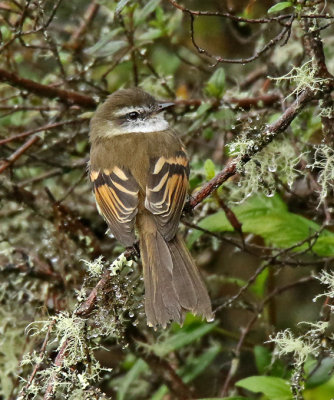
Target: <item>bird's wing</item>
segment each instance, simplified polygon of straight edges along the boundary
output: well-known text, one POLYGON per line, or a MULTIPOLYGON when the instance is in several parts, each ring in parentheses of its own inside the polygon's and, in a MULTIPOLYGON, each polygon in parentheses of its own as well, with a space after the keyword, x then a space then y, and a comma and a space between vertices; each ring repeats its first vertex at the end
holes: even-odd
POLYGON ((176 152, 174 156, 168 157, 163 156, 151 160, 148 181, 146 189, 145 207, 154 215, 157 225, 159 231, 166 240, 170 240, 175 236, 185 201, 188 188, 189 164, 187 154, 182 150, 176 152))
POLYGON ((94 192, 98 210, 107 222, 112 233, 124 246, 131 246, 135 241, 134 225, 137 212, 139 187, 136 181, 130 172, 120 168, 115 167, 111 170, 106 169, 102 170, 90 170, 90 178, 94 188, 94 192))

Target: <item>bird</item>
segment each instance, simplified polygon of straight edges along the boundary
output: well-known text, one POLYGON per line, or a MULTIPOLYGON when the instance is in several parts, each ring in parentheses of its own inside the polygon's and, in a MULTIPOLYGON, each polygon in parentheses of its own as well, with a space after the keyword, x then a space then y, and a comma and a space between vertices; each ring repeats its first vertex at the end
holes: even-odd
POLYGON ((145 312, 148 326, 155 329, 160 325, 163 329, 172 321, 182 325, 188 311, 209 321, 213 320, 211 301, 206 287, 190 253, 182 237, 177 233, 180 220, 188 192, 189 162, 186 150, 175 132, 170 126, 164 115, 164 111, 175 104, 171 102, 160 101, 139 87, 116 90, 98 107, 90 122, 90 146, 89 175, 98 210, 107 223, 112 234, 124 247, 133 247, 139 235, 139 248, 142 261, 145 293, 145 312))

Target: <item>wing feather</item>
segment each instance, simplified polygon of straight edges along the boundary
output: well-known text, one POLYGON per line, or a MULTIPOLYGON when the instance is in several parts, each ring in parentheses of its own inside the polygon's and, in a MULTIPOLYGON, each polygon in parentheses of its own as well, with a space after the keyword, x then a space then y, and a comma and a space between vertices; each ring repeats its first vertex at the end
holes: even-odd
POLYGON ((184 151, 179 151, 172 157, 166 157, 162 156, 151 160, 150 165, 149 177, 146 189, 145 207, 154 215, 159 231, 168 242, 175 236, 185 201, 188 187, 189 167, 188 159, 184 151))
POLYGON ((99 170, 90 170, 90 179, 93 184, 95 197, 98 209, 100 213, 104 218, 108 224, 111 231, 116 238, 125 246, 131 246, 135 241, 134 225, 136 216, 138 209, 138 200, 139 186, 129 171, 123 170, 115 166, 112 170, 104 169, 103 171, 99 170))

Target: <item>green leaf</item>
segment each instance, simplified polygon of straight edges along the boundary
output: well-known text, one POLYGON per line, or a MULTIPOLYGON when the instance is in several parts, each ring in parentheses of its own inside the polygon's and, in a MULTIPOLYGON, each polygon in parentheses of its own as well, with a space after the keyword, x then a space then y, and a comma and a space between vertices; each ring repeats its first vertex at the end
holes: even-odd
POLYGON ((270 8, 267 12, 269 13, 273 13, 278 12, 294 5, 289 1, 283 1, 285 2, 280 2, 270 8))
POLYGON ((334 251, 334 235, 326 235, 327 231, 324 232, 325 235, 321 235, 318 239, 313 249, 318 255, 323 256, 329 256, 333 255, 334 251))
POLYGON ((122 29, 118 28, 111 31, 107 34, 102 37, 99 41, 92 46, 86 49, 85 52, 86 54, 95 56, 96 57, 104 57, 112 55, 123 48, 125 48, 129 43, 125 40, 117 40, 116 37, 122 29))
POLYGON ((271 353, 266 347, 257 345, 254 348, 255 363, 257 368, 258 373, 262 375, 266 373, 267 373, 268 366, 270 365, 271 361, 271 353))
POLYGON ((255 393, 262 393, 267 396, 271 400, 292 400, 292 394, 288 382, 281 378, 276 377, 262 376, 253 376, 241 380, 236 383, 236 386, 241 387, 255 393))
POLYGON ((266 347, 258 345, 254 347, 254 351, 255 363, 259 374, 263 375, 268 374, 272 376, 281 377, 285 377, 286 369, 281 360, 276 359, 273 363, 272 360, 272 353, 266 347))
POLYGON ((161 385, 157 391, 151 396, 150 400, 163 400, 168 392, 169 391, 167 386, 165 385, 161 385))
MULTIPOLYGON (((263 237, 268 245, 272 245, 279 248, 288 248, 307 238, 320 229, 320 225, 304 217, 288 211, 285 204, 277 194, 271 198, 266 197, 263 195, 257 195, 248 199, 244 203, 232 208, 238 219, 243 225, 243 231, 263 237)), ((203 219, 199 224, 200 227, 214 232, 234 231, 222 210, 203 219)), ((312 250, 319 255, 329 257, 334 255, 334 234, 328 230, 324 230, 319 237, 312 250)), ((192 233, 188 240, 191 245, 194 241, 192 235, 197 239, 203 233, 192 233)), ((307 248, 307 243, 294 249, 294 251, 300 251, 307 248)))
POLYGON ((307 375, 310 375, 310 377, 306 379, 306 388, 308 389, 316 387, 323 384, 331 379, 334 366, 334 359, 329 357, 325 357, 321 362, 319 366, 317 360, 311 360, 310 362, 306 362, 305 367, 305 371, 307 375))
POLYGON ((189 383, 199 375, 213 362, 216 357, 221 351, 221 345, 214 345, 198 357, 194 358, 189 358, 190 362, 188 362, 186 366, 179 372, 185 383, 189 383))
POLYGON ((137 26, 143 22, 157 7, 161 0, 151 0, 141 9, 137 9, 134 14, 134 25, 137 26))
POLYGON ((138 41, 143 42, 151 41, 160 37, 164 34, 163 33, 160 28, 150 28, 142 34, 137 38, 138 41))
POLYGON ((177 332, 162 342, 153 344, 150 348, 157 356, 163 357, 169 353, 183 347, 188 345, 204 336, 208 333, 213 330, 217 323, 206 323, 199 326, 190 325, 182 328, 177 332))
POLYGON ((117 4, 117 6, 115 10, 115 14, 118 15, 130 1, 131 0, 120 0, 117 4))
POLYGON ((202 103, 199 107, 196 112, 196 116, 198 117, 206 114, 206 112, 213 106, 209 103, 202 103))
POLYGON ((332 375, 330 380, 321 385, 314 388, 305 390, 303 393, 303 398, 306 400, 322 400, 333 399, 334 397, 334 376, 332 375))
POLYGON ((126 41, 124 40, 115 40, 113 41, 108 42, 110 43, 103 44, 99 44, 89 49, 87 49, 87 53, 93 55, 97 57, 104 57, 111 56, 128 45, 126 41))
POLYGON ((204 164, 204 168, 206 176, 206 178, 208 181, 214 177, 215 175, 215 166, 212 160, 211 159, 207 159, 204 164))
MULTIPOLYGON (((185 383, 189 383, 199 375, 212 363, 215 358, 221 351, 221 345, 214 345, 197 358, 191 358, 187 359, 187 364, 182 369, 177 371, 178 375, 180 375, 185 383)), ((151 400, 161 400, 165 398, 164 396, 168 393, 168 389, 166 385, 162 385, 154 394, 151 398, 151 400)))
POLYGON ((266 288, 266 285, 269 273, 269 269, 267 268, 266 268, 257 276, 254 283, 250 286, 250 290, 255 294, 261 298, 264 296, 266 288))
POLYGON ((221 98, 225 90, 225 72, 223 68, 217 68, 207 83, 205 90, 208 95, 218 98, 221 98))
POLYGON ((148 365, 141 359, 138 359, 131 369, 128 372, 122 380, 122 382, 117 392, 117 400, 124 400, 131 384, 135 382, 138 379, 139 375, 148 369, 148 365))

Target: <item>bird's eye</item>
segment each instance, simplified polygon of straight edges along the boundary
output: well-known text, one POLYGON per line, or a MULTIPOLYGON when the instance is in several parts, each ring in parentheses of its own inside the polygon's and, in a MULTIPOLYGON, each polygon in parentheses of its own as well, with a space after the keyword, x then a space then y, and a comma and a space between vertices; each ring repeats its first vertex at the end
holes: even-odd
POLYGON ((127 119, 130 120, 134 121, 135 120, 139 117, 139 113, 134 111, 127 114, 127 119))

